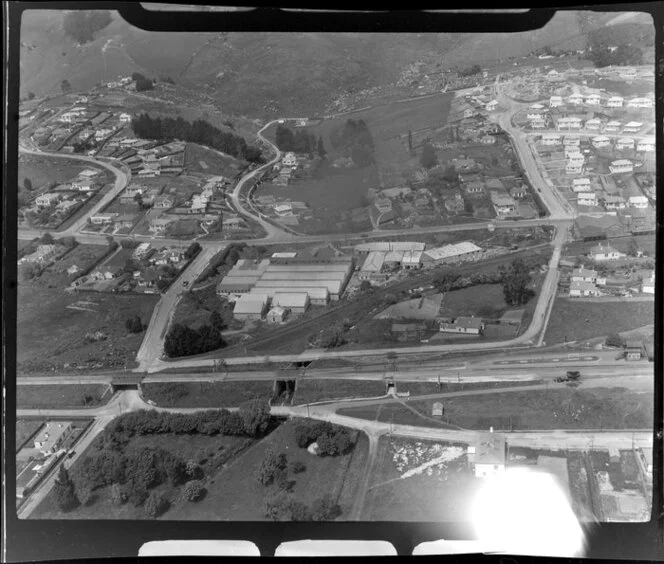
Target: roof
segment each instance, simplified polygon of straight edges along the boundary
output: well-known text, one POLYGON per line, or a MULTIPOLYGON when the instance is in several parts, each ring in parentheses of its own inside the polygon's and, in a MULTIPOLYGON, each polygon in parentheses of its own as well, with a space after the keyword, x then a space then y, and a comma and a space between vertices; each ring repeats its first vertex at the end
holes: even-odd
POLYGON ((270 264, 267 271, 271 273, 280 272, 305 272, 314 273, 319 272, 336 273, 341 272, 348 273, 351 268, 351 262, 334 262, 332 263, 323 264, 307 263, 292 263, 287 265, 275 264, 270 264))
POLYGON ((618 251, 609 245, 604 246, 600 244, 591 248, 590 251, 591 254, 615 252, 619 252, 618 251))
POLYGON ((407 251, 403 253, 402 263, 407 264, 418 264, 421 262, 423 251, 407 251))
POLYGON ((42 449, 49 450, 54 447, 61 437, 68 432, 71 427, 72 423, 71 421, 60 421, 56 422, 52 421, 48 421, 39 431, 37 435, 34 438, 34 443, 43 443, 42 449))
POLYGON ((386 253, 381 251, 371 251, 367 256, 364 263, 362 267, 362 271, 380 272, 385 260, 386 253))
POLYGON ((218 284, 217 288, 220 290, 250 287, 254 285, 258 279, 257 277, 226 277, 218 284))
POLYGON ((514 199, 508 194, 496 192, 491 192, 491 200, 494 205, 499 206, 511 206, 515 205, 514 199))
POLYGON ((630 166, 633 164, 632 161, 625 159, 619 159, 611 162, 611 166, 625 166, 629 165, 630 166))
POLYGON ((262 314, 267 302, 267 299, 265 295, 253 294, 245 294, 236 300, 233 312, 235 314, 262 314))
POLYGON ((641 127, 643 124, 641 122, 631 121, 626 124, 625 123, 625 127, 641 127))
POLYGON ((581 268, 577 268, 579 269, 574 269, 572 272, 572 277, 589 277, 593 278, 597 277, 597 271, 589 269, 581 268))
POLYGON ((280 306, 277 306, 273 307, 269 310, 268 315, 284 316, 286 309, 280 306))
POLYGON ((583 185, 590 184, 590 179, 588 178, 576 178, 578 179, 573 179, 573 185, 583 185))
POLYGON ((277 252, 273 253, 271 258, 294 258, 297 256, 297 252, 277 252))
POLYGON ((387 262, 401 262, 403 258, 404 254, 403 251, 390 251, 386 253, 385 254, 384 261, 387 262))
POLYGON ((606 136, 598 135, 600 136, 594 136, 592 139, 593 142, 604 141, 610 141, 610 138, 606 136))
POLYGON ((307 292, 288 292, 290 293, 275 292, 273 299, 273 304, 289 308, 298 307, 306 307, 309 300, 309 296, 307 292))
POLYGON ((277 291, 287 292, 297 290, 307 291, 310 289, 327 288, 330 294, 339 294, 341 289, 342 281, 338 280, 308 281, 310 280, 290 280, 286 281, 280 280, 261 280, 256 281, 255 288, 263 292, 272 294, 277 291))
POLYGON ((482 248, 468 241, 447 245, 434 249, 429 250, 424 253, 434 260, 438 260, 458 256, 465 254, 481 251, 482 248))
POLYGON ((481 329, 483 324, 481 318, 477 317, 457 317, 454 322, 454 325, 460 327, 477 329, 481 329))
POLYGON ((292 281, 313 281, 317 282, 324 281, 342 281, 346 279, 347 273, 343 271, 330 272, 324 271, 316 271, 312 272, 302 271, 293 271, 289 272, 283 271, 278 271, 274 272, 268 269, 260 278, 261 280, 266 281, 277 280, 285 282, 292 281))
POLYGON ((371 243, 367 243, 356 245, 354 250, 361 252, 381 251, 385 252, 390 251, 424 251, 426 244, 419 242, 373 242, 371 243))
POLYGON ((506 454, 506 441, 504 435, 495 433, 485 432, 477 432, 477 438, 475 456, 475 464, 481 464, 504 465, 506 454))

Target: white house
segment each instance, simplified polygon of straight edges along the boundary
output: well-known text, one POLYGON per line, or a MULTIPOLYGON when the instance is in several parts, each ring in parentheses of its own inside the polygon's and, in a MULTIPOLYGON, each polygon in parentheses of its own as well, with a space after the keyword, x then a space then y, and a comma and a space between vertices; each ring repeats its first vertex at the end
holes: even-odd
POLYGON ((567 147, 570 146, 574 146, 578 147, 580 144, 580 138, 575 136, 565 136, 563 140, 563 146, 567 147))
POLYGON ((563 100, 561 96, 554 95, 550 97, 549 102, 550 107, 558 107, 563 105, 563 100))
POLYGON ((291 204, 285 203, 286 204, 281 204, 275 205, 274 210, 277 216, 282 217, 288 216, 292 215, 292 208, 291 204))
POLYGON ((48 207, 52 205, 58 201, 62 198, 62 194, 50 193, 46 193, 39 196, 35 199, 35 203, 40 207, 48 207))
POLYGON ((496 100, 492 100, 486 104, 485 107, 487 111, 493 111, 497 108, 498 104, 498 101, 496 100))
POLYGON ((583 156, 581 152, 579 147, 570 146, 564 148, 564 154, 565 158, 569 158, 572 157, 577 158, 581 156, 582 157, 583 156))
POLYGON ((630 207, 641 209, 647 209, 649 204, 647 196, 640 195, 642 196, 635 196, 629 197, 628 203, 630 207))
POLYGON ((580 297, 597 296, 601 295, 601 292, 594 283, 590 282, 576 281, 572 281, 570 285, 570 297, 580 297))
POLYGON ((583 101, 583 96, 579 94, 573 94, 569 96, 568 100, 570 104, 572 104, 577 105, 582 103, 583 101))
POLYGON ((508 194, 497 192, 491 191, 491 200, 495 210, 498 216, 509 214, 514 212, 516 208, 516 203, 514 199, 508 194))
POLYGON ((289 152, 284 155, 284 156, 282 160, 282 164, 285 166, 296 166, 297 164, 297 158, 294 152, 289 152))
POLYGON ((99 225, 112 224, 114 217, 118 214, 106 213, 100 213, 90 217, 90 222, 95 225, 99 225))
POLYGON ((580 129, 582 122, 581 118, 573 116, 568 117, 563 117, 557 120, 557 129, 580 129))
POLYGON ((653 108, 653 101, 649 98, 642 97, 638 97, 629 100, 627 104, 627 108, 653 108))
POLYGON ((633 172, 633 165, 632 161, 625 159, 617 159, 619 160, 612 161, 609 166, 609 169, 612 174, 616 174, 633 172))
POLYGON ((623 131, 626 133, 635 133, 639 131, 642 127, 644 125, 640 122, 635 121, 631 121, 624 125, 623 131))
POLYGON ((585 99, 585 103, 589 105, 600 105, 601 101, 601 98, 599 94, 589 94, 585 99))
POLYGON ((129 114, 124 112, 119 114, 119 121, 122 123, 130 123, 132 120, 132 116, 129 114))
POLYGON ((595 246, 590 250, 589 255, 590 258, 596 261, 615 260, 619 259, 624 255, 621 253, 607 244, 607 245, 600 244, 595 246))
POLYGON ((654 294, 655 288, 655 274, 653 269, 651 276, 642 280, 641 289, 641 293, 654 294))
POLYGON ((593 131, 599 130, 601 125, 601 120, 598 118, 594 118, 587 120, 585 123, 585 129, 593 131))
POLYGON ((572 188, 574 192, 587 192, 590 188, 590 178, 576 178, 578 179, 573 179, 572 184, 572 188))
POLYGON ((484 324, 480 318, 472 317, 457 317, 453 323, 445 323, 447 322, 440 323, 439 332, 456 333, 478 335, 484 331, 484 324))
POLYGON ((599 285, 606 285, 606 278, 598 276, 598 274, 596 270, 581 268, 573 269, 570 280, 572 282, 588 282, 599 285))
POLYGON ((529 109, 534 110, 542 110, 546 107, 542 104, 538 103, 534 103, 529 106, 529 109))
POLYGON ((604 128, 605 133, 606 132, 617 132, 619 131, 621 126, 621 122, 616 120, 612 120, 607 123, 604 128))
POLYGON ((655 150, 655 138, 645 138, 637 141, 636 151, 651 152, 655 150))
POLYGON ((611 96, 607 101, 607 107, 622 107, 624 103, 624 98, 620 96, 611 96))
POLYGON ((113 131, 112 129, 102 128, 95 131, 95 139, 96 141, 100 141, 110 135, 113 131))
POLYGON ((602 135, 593 137, 591 142, 593 146, 593 147, 598 148, 605 147, 609 145, 610 145, 610 138, 606 136, 600 136, 602 135))
POLYGON ((542 118, 538 118, 540 119, 535 119, 531 120, 530 125, 532 129, 543 129, 546 127, 546 123, 544 119, 542 118))
POLYGON ((568 160, 565 166, 565 172, 568 174, 577 174, 582 172, 585 160, 582 154, 580 153, 576 154, 570 155, 568 160))
POLYGON ((590 206, 597 206, 597 198, 595 192, 579 192, 577 198, 577 202, 579 205, 590 206))
POLYGON ((540 112, 536 111, 532 111, 527 113, 527 119, 532 120, 539 120, 544 119, 544 115, 540 112))
POLYGON ((632 149, 634 146, 634 139, 627 137, 622 137, 617 140, 615 144, 615 148, 618 150, 632 149))
POLYGON ((542 136, 541 141, 542 145, 549 146, 551 146, 559 144, 561 140, 560 141, 560 136, 555 134, 546 134, 542 136))
POLYGON ((611 210, 624 209, 626 206, 626 201, 622 196, 618 195, 608 195, 603 198, 603 203, 607 210, 611 210))

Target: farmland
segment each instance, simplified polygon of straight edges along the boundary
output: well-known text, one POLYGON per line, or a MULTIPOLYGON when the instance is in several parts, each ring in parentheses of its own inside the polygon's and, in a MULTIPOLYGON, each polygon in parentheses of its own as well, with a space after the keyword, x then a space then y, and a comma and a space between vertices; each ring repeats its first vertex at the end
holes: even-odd
POLYGON ((123 367, 127 362, 131 366, 143 337, 142 333, 134 334, 128 333, 125 327, 126 319, 137 314, 146 323, 159 297, 146 295, 126 295, 91 293, 72 295, 57 289, 20 284, 18 288, 17 309, 17 369, 26 372, 68 368, 73 365, 116 367, 123 367), (106 337, 96 341, 86 341, 86 334, 101 331, 106 337))
MULTIPOLYGON (((600 429, 623 429, 648 428, 652 427, 653 398, 651 393, 636 392, 613 389, 596 388, 585 390, 581 389, 557 388, 543 390, 503 391, 496 389, 489 393, 466 397, 443 398, 444 414, 438 425, 452 425, 467 429, 486 429, 492 426, 496 429, 530 430, 595 428, 600 429)), ((366 407, 350 407, 339 410, 340 414, 367 419, 421 426, 432 426, 431 411, 434 400, 408 402, 408 407, 397 402, 366 407)))
POLYGON ((67 385, 22 385, 17 387, 16 403, 19 408, 37 409, 42 408, 69 408, 94 407, 107 402, 112 395, 109 386, 98 384, 69 384, 67 385))
POLYGON ((591 302, 558 297, 555 299, 545 337, 545 342, 550 345, 573 341, 581 341, 617 332, 619 333, 654 323, 654 309, 652 301, 625 301, 603 302, 599 300, 591 302))

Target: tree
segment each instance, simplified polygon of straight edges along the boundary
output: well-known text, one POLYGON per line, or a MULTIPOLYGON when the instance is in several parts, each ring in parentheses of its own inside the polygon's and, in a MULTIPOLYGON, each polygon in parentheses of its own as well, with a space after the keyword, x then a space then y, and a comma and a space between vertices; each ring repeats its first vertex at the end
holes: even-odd
POLYGON ((189 460, 186 464, 186 475, 189 480, 200 480, 203 476, 203 470, 199 464, 194 460, 189 460))
POLYGON ((54 492, 57 503, 59 507, 62 511, 67 512, 73 509, 79 505, 79 501, 76 495, 75 486, 64 464, 60 464, 58 474, 54 486, 54 492))
POLYGON ((63 93, 64 94, 65 94, 71 91, 71 85, 67 79, 63 79, 61 82, 61 89, 63 93))
POLYGON ((606 336, 605 345, 611 347, 624 347, 624 339, 617 333, 612 333, 606 336))
POLYGON ((215 310, 210 314, 210 318, 209 323, 216 331, 220 332, 226 329, 227 325, 223 317, 219 312, 215 310))
POLYGON ((127 494, 124 487, 118 483, 113 483, 111 487, 110 494, 111 500, 114 505, 120 506, 127 501, 127 494))
POLYGON ((27 93, 29 94, 27 95, 29 100, 33 100, 35 97, 35 93, 31 91, 27 93))
POLYGON ((41 238, 41 242, 44 244, 54 244, 54 239, 52 235, 48 232, 46 232, 41 238))
POLYGON ((86 483, 81 483, 76 485, 75 489, 75 493, 78 500, 80 504, 85 506, 93 504, 94 499, 92 491, 92 487, 86 483))
POLYGON ((201 245, 197 242, 192 242, 185 251, 184 254, 184 258, 187 260, 193 259, 201 250, 201 245))
POLYGON ((319 346, 323 348, 334 348, 342 346, 346 342, 345 340, 343 327, 335 324, 328 328, 323 330, 319 338, 319 346))
POLYGON ((291 461, 289 464, 289 470, 294 474, 298 474, 303 472, 306 470, 306 466, 302 461, 296 460, 295 461, 291 461))
POLYGON ((324 146, 323 140, 321 136, 320 138, 319 136, 317 144, 317 149, 318 155, 321 159, 325 159, 327 152, 324 146))
POLYGON ((341 508, 338 504, 334 502, 328 493, 321 498, 316 499, 313 504, 311 510, 311 519, 314 521, 330 521, 335 519, 341 515, 341 508))
POLYGON ((203 496, 205 492, 205 489, 200 481, 193 480, 186 483, 183 490, 183 496, 187 501, 192 502, 196 502, 200 500, 203 496))
POLYGON ((131 317, 126 320, 126 329, 131 333, 139 333, 143 331, 143 324, 140 316, 136 315, 136 316, 131 317))
POLYGON ((423 146, 422 153, 420 159, 420 163, 424 168, 429 169, 437 165, 438 162, 435 150, 431 144, 428 143, 423 146))
POLYGON ((77 10, 65 12, 63 16, 63 29, 66 35, 81 44, 93 41, 95 33, 105 28, 111 23, 112 19, 110 12, 105 10, 93 10, 89 11, 77 10))
POLYGON ((241 405, 239 409, 239 413, 242 419, 245 433, 249 436, 256 437, 263 435, 269 426, 271 417, 270 407, 268 403, 262 400, 252 400, 241 405))
POLYGON ((24 187, 26 191, 32 191, 33 189, 33 187, 31 179, 27 177, 25 177, 23 183, 24 187))
POLYGON ((166 511, 169 505, 170 505, 167 499, 159 492, 151 492, 145 502, 144 509, 146 515, 151 518, 156 518, 166 511))
POLYGON ((359 288, 362 293, 369 291, 373 288, 372 287, 371 283, 367 280, 363 280, 360 284, 359 288))
POLYGON ((278 477, 287 467, 287 458, 285 453, 281 453, 277 454, 273 449, 269 449, 266 453, 259 467, 256 472, 255 477, 260 484, 264 486, 268 486, 275 482, 278 477))
POLYGON ((631 237, 628 244, 627 255, 632 257, 636 257, 638 254, 639 249, 638 248, 638 243, 635 237, 631 237))
POLYGON ((535 294, 528 286, 531 280, 529 269, 521 258, 517 258, 512 261, 509 270, 504 273, 502 282, 505 301, 511 305, 522 305, 528 302, 535 294))
POLYGON ((453 289, 461 277, 460 271, 456 267, 452 267, 436 272, 433 278, 432 283, 439 292, 447 292, 453 289))
POLYGON ((311 519, 308 508, 301 502, 295 499, 284 490, 280 490, 268 496, 265 500, 265 513, 266 517, 274 521, 310 521, 311 519))

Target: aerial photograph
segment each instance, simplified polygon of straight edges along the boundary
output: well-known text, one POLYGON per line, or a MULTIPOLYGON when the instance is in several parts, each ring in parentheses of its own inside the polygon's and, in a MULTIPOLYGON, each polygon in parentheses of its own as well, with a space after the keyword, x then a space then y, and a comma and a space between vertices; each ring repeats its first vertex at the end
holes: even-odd
POLYGON ((479 496, 509 474, 547 476, 580 524, 649 521, 652 515, 655 291, 655 26, 649 13, 560 10, 541 30, 508 33, 184 32, 149 31, 135 27, 114 10, 25 10, 20 27, 20 101, 18 117, 16 388, 16 509, 19 519, 253 521, 470 522, 479 496))

